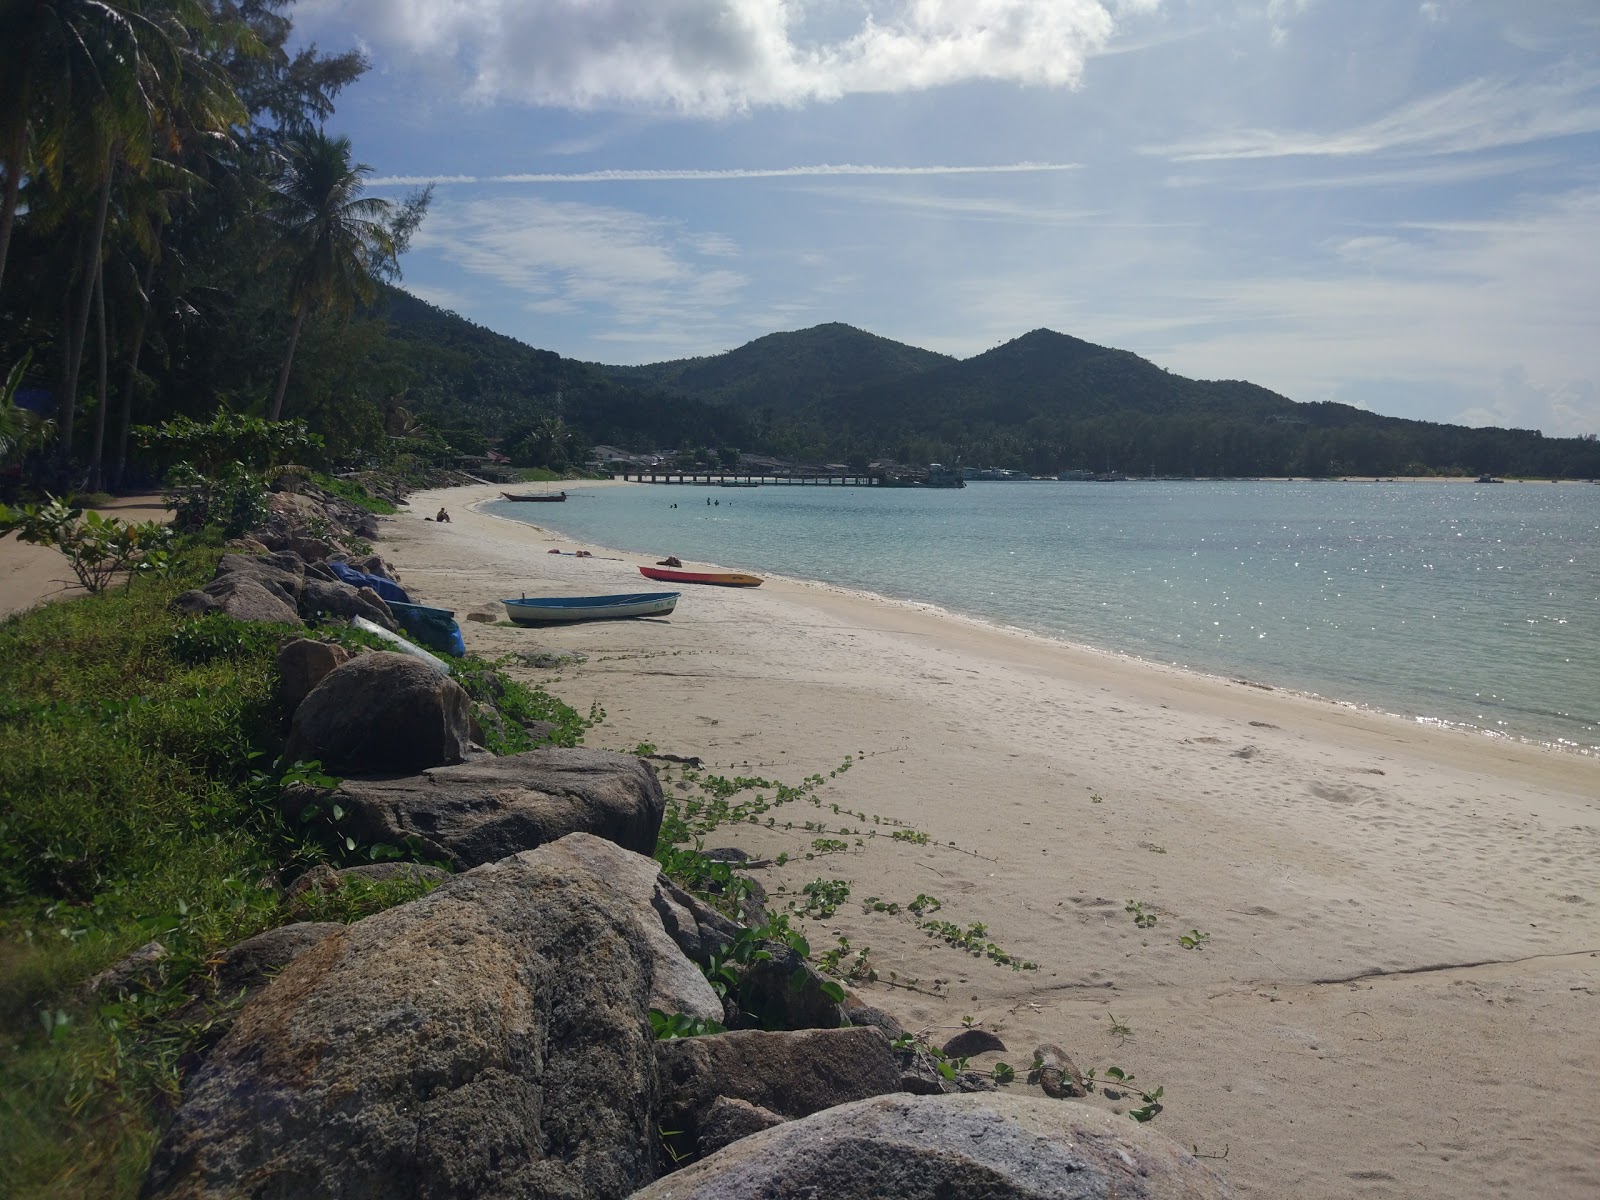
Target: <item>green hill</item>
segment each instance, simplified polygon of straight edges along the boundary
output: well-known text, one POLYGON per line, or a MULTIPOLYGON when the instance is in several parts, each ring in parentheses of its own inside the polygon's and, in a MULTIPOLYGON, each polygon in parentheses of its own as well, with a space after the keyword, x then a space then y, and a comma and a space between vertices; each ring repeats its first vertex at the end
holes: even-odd
POLYGON ((772 406, 779 411, 791 410, 866 386, 892 383, 957 361, 951 357, 900 343, 839 323, 830 323, 799 331, 769 334, 723 354, 636 366, 595 366, 611 379, 628 384, 670 389, 738 407, 772 406))
POLYGON ((383 362, 409 378, 412 406, 510 445, 541 420, 557 415, 589 441, 648 449, 732 447, 810 461, 941 461, 1051 473, 1067 469, 1187 476, 1386 475, 1435 471, 1600 478, 1600 446, 1593 439, 1547 438, 1532 430, 1478 429, 1391 418, 1339 403, 1300 403, 1247 381, 1201 381, 1171 373, 1134 354, 1040 328, 966 361, 925 351, 837 323, 763 337, 724 354, 633 367, 585 363, 527 346, 394 290, 389 293, 383 362))

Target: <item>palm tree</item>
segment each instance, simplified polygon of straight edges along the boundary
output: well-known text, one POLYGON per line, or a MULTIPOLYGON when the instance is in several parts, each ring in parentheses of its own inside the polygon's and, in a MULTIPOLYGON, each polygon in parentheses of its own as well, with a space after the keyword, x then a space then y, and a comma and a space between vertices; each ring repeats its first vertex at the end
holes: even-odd
POLYGON ((285 171, 276 189, 273 219, 280 233, 275 253, 290 264, 290 302, 294 317, 286 352, 270 407, 269 420, 278 421, 297 345, 306 317, 314 309, 349 316, 359 304, 371 304, 376 297, 378 279, 394 268, 398 248, 390 226, 385 223, 393 207, 387 200, 361 196, 370 165, 351 162, 351 143, 347 137, 332 138, 319 129, 289 141, 285 171))

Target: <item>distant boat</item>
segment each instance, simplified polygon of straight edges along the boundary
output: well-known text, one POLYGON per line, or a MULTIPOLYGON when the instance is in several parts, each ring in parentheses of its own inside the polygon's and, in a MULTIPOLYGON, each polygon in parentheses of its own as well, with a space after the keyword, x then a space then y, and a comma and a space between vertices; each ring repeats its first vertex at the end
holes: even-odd
POLYGON ((1479 476, 1476 482, 1481 483, 1501 483, 1504 481, 1487 474, 1479 476))
POLYGON ((500 492, 504 499, 515 502, 563 502, 568 498, 564 490, 558 493, 518 494, 500 492))
POLYGON ((505 599, 502 603, 510 619, 517 624, 531 624, 661 616, 672 613, 681 592, 655 592, 590 596, 505 599))
POLYGON ((693 583, 735 587, 756 587, 762 585, 763 579, 752 575, 732 572, 700 572, 641 566, 639 570, 642 575, 653 580, 677 583, 693 583))

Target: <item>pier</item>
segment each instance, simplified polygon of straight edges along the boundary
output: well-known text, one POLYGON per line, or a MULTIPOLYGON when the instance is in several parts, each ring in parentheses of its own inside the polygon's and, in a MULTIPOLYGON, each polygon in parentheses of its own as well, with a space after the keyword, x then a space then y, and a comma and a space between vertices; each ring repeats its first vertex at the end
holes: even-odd
POLYGON ((883 479, 875 475, 851 473, 839 474, 775 474, 665 470, 619 471, 612 476, 623 480, 654 484, 724 486, 884 486, 883 479))

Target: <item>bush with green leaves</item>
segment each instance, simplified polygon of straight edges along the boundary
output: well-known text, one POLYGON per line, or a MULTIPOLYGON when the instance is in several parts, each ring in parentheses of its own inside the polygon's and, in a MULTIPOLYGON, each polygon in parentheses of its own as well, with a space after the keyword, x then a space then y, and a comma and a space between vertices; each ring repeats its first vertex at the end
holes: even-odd
POLYGON ((54 547, 66 557, 81 585, 92 594, 99 594, 124 572, 130 582, 134 574, 164 574, 170 569, 171 528, 158 522, 126 523, 117 518, 83 510, 53 498, 46 504, 9 508, 0 504, 0 535, 14 531, 21 542, 54 547))
POLYGON ((207 424, 182 415, 155 426, 139 426, 131 430, 141 446, 164 463, 187 463, 209 477, 233 462, 264 472, 287 462, 318 454, 324 445, 321 436, 309 433, 303 420, 273 421, 220 409, 207 424))
POLYGON ((174 511, 174 525, 185 532, 196 532, 208 526, 217 526, 229 537, 237 537, 262 525, 270 513, 267 497, 267 482, 263 474, 239 462, 232 462, 209 476, 185 461, 172 468, 164 481, 163 498, 174 511))

